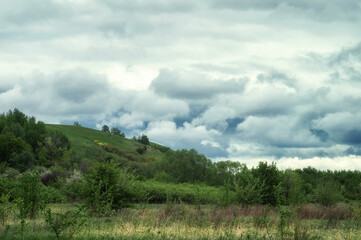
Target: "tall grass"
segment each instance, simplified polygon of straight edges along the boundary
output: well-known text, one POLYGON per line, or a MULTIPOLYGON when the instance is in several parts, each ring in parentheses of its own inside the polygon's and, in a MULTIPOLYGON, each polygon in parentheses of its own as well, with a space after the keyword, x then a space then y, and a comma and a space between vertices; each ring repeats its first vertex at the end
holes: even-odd
MULTIPOLYGON (((166 204, 140 204, 132 208, 124 208, 113 217, 89 218, 87 226, 73 236, 73 239, 258 239, 269 240, 288 239, 292 240, 311 239, 339 240, 344 239, 356 240, 361 234, 360 219, 353 215, 345 215, 347 212, 343 205, 328 209, 331 213, 327 216, 327 209, 317 210, 316 206, 301 206, 297 211, 297 208, 292 209, 292 215, 286 223, 281 234, 279 224, 282 217, 276 208, 271 208, 267 211, 265 206, 242 207, 236 206, 221 208, 214 205, 191 205, 182 203, 178 204, 170 203, 166 204), (266 225, 260 225, 255 224, 257 218, 264 218, 266 225), (336 223, 330 227, 328 216, 332 217, 336 223)), ((0 239, 54 239, 54 235, 49 229, 42 215, 33 220, 27 220, 27 227, 23 238, 19 233, 19 222, 7 221, 8 231, 5 226, 0 226, 0 239)), ((64 212, 74 209, 73 205, 56 204, 51 206, 53 212, 64 212)))

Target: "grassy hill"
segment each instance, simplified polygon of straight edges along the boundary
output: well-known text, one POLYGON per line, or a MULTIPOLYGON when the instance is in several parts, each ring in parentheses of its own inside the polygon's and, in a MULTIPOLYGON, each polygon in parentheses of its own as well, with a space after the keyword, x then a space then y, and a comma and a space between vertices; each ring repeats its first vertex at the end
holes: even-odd
POLYGON ((48 124, 46 126, 48 130, 59 131, 66 135, 70 141, 72 150, 78 158, 90 160, 97 159, 101 155, 106 155, 110 156, 132 168, 143 168, 163 158, 168 148, 162 146, 151 142, 150 145, 146 147, 146 151, 142 154, 138 153, 137 149, 144 148, 144 145, 136 141, 119 136, 88 128, 75 126, 63 125, 58 125, 48 124), (106 144, 105 148, 104 146, 95 142, 106 144))

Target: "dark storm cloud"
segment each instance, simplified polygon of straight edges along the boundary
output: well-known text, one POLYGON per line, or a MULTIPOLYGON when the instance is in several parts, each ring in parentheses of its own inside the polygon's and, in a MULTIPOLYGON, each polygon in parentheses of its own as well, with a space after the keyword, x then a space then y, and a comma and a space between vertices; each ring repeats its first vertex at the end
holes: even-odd
POLYGON ((343 135, 343 139, 344 143, 350 144, 353 145, 357 144, 361 144, 361 129, 350 129, 352 130, 345 131, 343 135))
POLYGON ((308 158, 319 156, 332 158, 349 154, 360 155, 361 54, 360 3, 353 0, 320 1, 302 0, 289 1, 219 0, 201 1, 179 0, 172 1, 160 0, 108 1, 84 0, 41 0, 27 1, 15 0, 2 3, 0 10, 0 64, 5 78, 0 78, 0 110, 5 111, 16 107, 47 122, 70 123, 77 121, 84 122, 88 126, 107 124, 118 127, 130 134, 146 133, 151 140, 176 148, 195 148, 209 157, 252 158, 293 157, 308 158))
POLYGON ((207 79, 206 76, 190 72, 170 71, 172 70, 162 69, 157 77, 153 80, 151 84, 150 89, 154 90, 156 93, 168 96, 172 98, 189 99, 194 99, 211 98, 218 94, 239 93, 243 91, 245 83, 248 81, 244 79, 231 79, 227 81, 222 81, 211 79, 207 79))
POLYGON ((92 96, 103 92, 108 92, 108 87, 107 78, 104 76, 92 74, 83 69, 74 69, 74 70, 63 72, 58 73, 55 75, 53 84, 55 93, 65 100, 71 101, 76 103, 80 103, 85 101, 92 96))

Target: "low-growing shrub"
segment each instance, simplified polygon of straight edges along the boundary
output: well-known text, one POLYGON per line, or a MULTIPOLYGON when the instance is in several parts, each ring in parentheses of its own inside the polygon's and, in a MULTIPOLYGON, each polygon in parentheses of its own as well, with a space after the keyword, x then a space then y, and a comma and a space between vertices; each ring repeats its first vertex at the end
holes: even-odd
POLYGON ((84 199, 85 197, 85 183, 81 182, 71 182, 73 183, 69 183, 65 184, 63 188, 62 187, 62 192, 66 197, 69 201, 73 202, 76 201, 80 201, 84 199))
POLYGON ((62 203, 66 202, 66 198, 62 193, 61 191, 53 187, 45 187, 45 185, 42 189, 43 195, 43 201, 45 201, 47 203, 62 203))
POLYGON ((126 170, 120 170, 115 162, 99 162, 90 171, 89 173, 84 176, 85 180, 85 189, 86 205, 89 211, 94 215, 104 215, 106 216, 111 214, 113 210, 117 210, 129 205, 133 198, 132 187, 134 180, 134 176, 126 170))
MULTIPOLYGON (((149 180, 143 182, 139 181, 139 191, 142 198, 138 199, 138 201, 146 201, 150 203, 154 203, 181 202, 192 204, 219 204, 220 199, 224 198, 225 191, 220 188, 212 187, 202 184, 193 184, 187 183, 179 184, 159 182, 153 180, 149 180)), ((231 199, 235 199, 235 192, 231 191, 228 191, 229 196, 227 198, 231 199)))
POLYGON ((46 209, 44 216, 45 221, 49 227, 55 235, 58 240, 62 237, 66 239, 71 239, 75 233, 79 231, 86 223, 88 217, 84 213, 82 208, 79 208, 75 210, 70 210, 63 213, 59 212, 56 213, 51 211, 51 209, 46 209))
POLYGON ((22 177, 19 181, 16 190, 17 191, 16 198, 16 205, 19 211, 19 218, 22 219, 29 217, 33 220, 35 217, 44 206, 45 203, 44 198, 44 194, 42 190, 42 184, 39 175, 26 173, 22 177))
POLYGON ((12 205, 9 201, 9 195, 7 195, 3 194, 0 198, 0 223, 3 227, 4 226, 6 225, 7 219, 12 209, 12 205))

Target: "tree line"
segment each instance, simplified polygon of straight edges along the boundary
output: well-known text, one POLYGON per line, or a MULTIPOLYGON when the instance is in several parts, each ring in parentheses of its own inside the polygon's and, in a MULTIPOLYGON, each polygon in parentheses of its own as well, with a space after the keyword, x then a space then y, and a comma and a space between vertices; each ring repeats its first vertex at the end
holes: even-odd
MULTIPOLYGON (((83 201, 91 213, 98 214, 105 212, 110 213, 114 210, 139 202, 150 202, 163 203, 171 201, 181 201, 197 204, 209 203, 223 205, 233 204, 250 205, 266 204, 271 205, 284 205, 310 203, 318 203, 325 206, 329 206, 339 201, 361 201, 361 172, 348 170, 330 171, 323 171, 310 167, 299 169, 292 169, 280 170, 275 163, 260 162, 256 167, 250 168, 240 162, 225 161, 213 162, 195 150, 180 150, 174 151, 168 148, 151 145, 164 151, 164 157, 160 160, 155 160, 146 164, 147 171, 139 171, 127 168, 113 155, 104 153, 99 154, 98 158, 86 166, 82 165, 81 159, 72 150, 69 139, 61 132, 47 130, 44 123, 22 113, 17 109, 0 115, 0 197, 7 196, 10 202, 20 198, 18 188, 24 184, 29 188, 37 186, 34 190, 44 195, 38 199, 45 199, 49 202, 62 202, 83 201), (26 184, 31 180, 39 183, 26 184)), ((151 144, 147 136, 143 135, 134 139, 145 146, 151 144)), ((134 155, 130 154, 130 161, 134 161, 134 155)), ((135 149, 134 154, 143 155, 135 149)), ((111 133, 108 126, 105 132, 111 133)))

